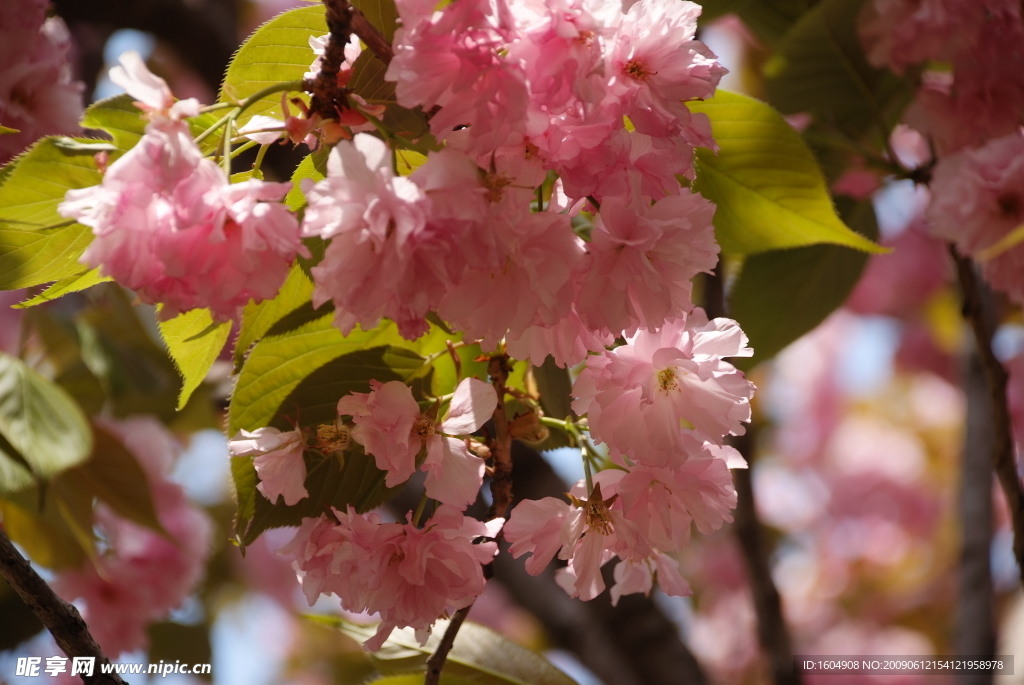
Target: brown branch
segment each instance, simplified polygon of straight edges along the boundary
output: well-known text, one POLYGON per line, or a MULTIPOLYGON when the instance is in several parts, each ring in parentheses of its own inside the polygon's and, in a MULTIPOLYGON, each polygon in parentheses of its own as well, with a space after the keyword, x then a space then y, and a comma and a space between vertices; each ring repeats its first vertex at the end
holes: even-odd
POLYGON ((498 402, 493 414, 495 436, 491 452, 493 459, 493 471, 491 483, 491 489, 493 501, 489 518, 505 517, 512 503, 512 466, 511 449, 512 441, 505 409, 505 386, 509 371, 509 357, 503 353, 491 357, 488 367, 489 374, 497 396, 498 402))
POLYGON ((82 675, 83 681, 89 685, 125 685, 117 673, 102 674, 102 665, 110 663, 90 633, 85 622, 76 608, 59 597, 35 571, 28 562, 18 551, 4 533, 0 530, 0 573, 50 632, 59 646, 68 657, 95 657, 93 676, 82 675))
POLYGON ((1011 422, 1006 398, 1007 378, 1006 370, 995 356, 991 346, 995 323, 991 308, 985 301, 990 298, 985 285, 978 276, 972 261, 958 254, 954 246, 950 245, 949 250, 955 263, 962 292, 963 304, 963 315, 969 322, 973 331, 977 349, 987 378, 993 431, 992 464, 1006 498, 1014 533, 1014 553, 1022 579, 1024 581, 1024 494, 1017 471, 1011 422))
POLYGON ((338 112, 348 107, 345 89, 339 86, 337 77, 345 58, 344 51, 352 32, 353 9, 347 0, 324 0, 326 11, 326 21, 329 31, 329 39, 322 58, 319 72, 309 85, 312 93, 309 110, 324 119, 338 120, 338 112))
POLYGON ((365 16, 359 9, 352 9, 351 29, 372 52, 386 65, 390 64, 394 54, 392 46, 380 32, 365 16))
POLYGON ((733 476, 738 496, 734 528, 747 569, 756 613, 759 643, 768 660, 775 685, 797 685, 802 681, 794 668, 792 644, 782 611, 781 598, 772 578, 768 549, 756 511, 756 504, 751 477, 754 437, 754 427, 750 425, 746 434, 737 438, 734 444, 748 462, 748 469, 734 469, 733 476))
POLYGON ((439 685, 442 670, 446 661, 448 654, 452 648, 457 635, 471 608, 470 605, 457 611, 451 619, 441 640, 433 654, 427 659, 427 667, 424 685, 439 685))

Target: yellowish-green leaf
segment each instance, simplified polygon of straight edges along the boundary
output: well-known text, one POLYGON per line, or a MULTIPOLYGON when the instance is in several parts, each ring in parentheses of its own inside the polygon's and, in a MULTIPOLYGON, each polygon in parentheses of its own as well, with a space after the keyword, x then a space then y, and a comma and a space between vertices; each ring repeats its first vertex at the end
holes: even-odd
POLYGON ((20 133, 20 130, 1 125, 0 126, 0 135, 4 135, 20 133))
POLYGON ((22 309, 31 307, 57 299, 67 294, 84 290, 100 283, 111 281, 109 276, 101 276, 98 268, 83 273, 65 277, 52 284, 39 294, 14 306, 14 308, 22 309))
POLYGON ((240 330, 233 354, 235 374, 240 370, 246 353, 253 344, 261 338, 282 318, 310 300, 314 285, 299 265, 294 265, 277 295, 273 299, 255 303, 251 302, 244 308, 240 330))
POLYGON ((223 348, 230 333, 231 321, 216 323, 208 309, 193 309, 169 320, 159 322, 159 329, 170 354, 183 380, 181 391, 178 398, 177 410, 182 410, 194 391, 204 379, 223 348))
POLYGON ((690 109, 710 117, 714 137, 720 148, 718 153, 698 148, 696 189, 717 205, 714 223, 718 239, 725 253, 744 254, 823 243, 838 244, 869 252, 881 252, 885 250, 847 227, 838 216, 822 174, 811 152, 796 131, 769 105, 745 96, 720 90, 711 101, 689 103, 690 109))

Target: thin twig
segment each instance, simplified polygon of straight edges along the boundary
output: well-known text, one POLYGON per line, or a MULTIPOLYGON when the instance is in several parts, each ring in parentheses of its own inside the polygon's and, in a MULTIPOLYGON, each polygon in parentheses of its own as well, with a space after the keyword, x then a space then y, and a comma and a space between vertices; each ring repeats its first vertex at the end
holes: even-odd
POLYGON ((439 685, 442 670, 447 659, 448 654, 452 648, 459 630, 469 613, 471 606, 467 606, 457 611, 451 619, 441 640, 433 654, 428 659, 424 685, 439 685))
POLYGON ((393 57, 393 49, 388 41, 360 10, 352 9, 351 29, 384 64, 388 65, 393 57))
POLYGON ((0 573, 52 635, 59 646, 68 657, 95 657, 93 675, 89 677, 82 675, 82 680, 88 685, 126 685, 117 673, 104 674, 102 666, 110 663, 90 633, 85 622, 76 608, 59 597, 35 571, 28 562, 18 551, 4 533, 0 530, 0 573))
POLYGON ((1013 549, 1021 576, 1024 581, 1024 494, 1017 471, 1011 421, 1007 403, 1007 372, 993 353, 992 345, 995 323, 985 300, 985 285, 978 277, 973 262, 959 254, 951 244, 948 249, 955 263, 962 292, 963 304, 963 315, 969 322, 973 330, 978 354, 981 360, 987 380, 991 405, 993 436, 992 463, 1006 499, 1014 533, 1013 549))
POLYGON ((491 452, 493 459, 493 469, 491 488, 493 502, 489 518, 505 517, 512 502, 512 467, 511 448, 512 440, 506 415, 504 397, 506 390, 505 386, 509 371, 509 357, 502 353, 490 357, 488 369, 498 400, 493 416, 495 435, 491 452))

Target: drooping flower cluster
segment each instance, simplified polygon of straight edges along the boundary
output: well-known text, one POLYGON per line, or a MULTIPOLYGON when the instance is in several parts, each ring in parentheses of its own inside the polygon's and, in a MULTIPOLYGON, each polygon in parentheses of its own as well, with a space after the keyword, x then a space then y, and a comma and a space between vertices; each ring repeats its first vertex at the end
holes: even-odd
POLYGON ((47 4, 46 0, 27 0, 15 2, 5 2, 0 9, 0 125, 18 132, 0 135, 0 164, 4 164, 43 135, 52 134, 76 135, 81 131, 78 122, 83 110, 82 98, 83 84, 73 80, 67 56, 71 43, 67 28, 60 17, 46 17, 47 4))
POLYGON ((102 185, 69 191, 58 212, 92 228, 95 238, 81 259, 136 291, 145 302, 163 303, 162 316, 168 318, 197 307, 208 307, 219 320, 232 319, 249 300, 269 299, 277 293, 296 254, 304 253, 295 216, 280 202, 291 185, 253 180, 232 184, 220 166, 203 155, 183 118, 199 114, 197 100, 175 101, 165 82, 148 71, 137 53, 125 53, 121 66, 111 70, 111 78, 139 100, 137 104, 151 117, 141 141, 106 169, 102 185))
POLYGON ((679 575, 674 561, 664 553, 681 550, 689 541, 691 522, 706 535, 730 519, 737 500, 729 469, 746 465, 733 448, 722 445, 725 436, 743 434, 742 422, 749 420, 753 385, 723 357, 751 355, 744 336, 735 322, 720 318, 709 322, 701 309, 696 309, 687 317, 667 323, 659 332, 640 331, 621 347, 588 358, 587 365, 574 384, 574 411, 587 414, 591 437, 607 444, 611 458, 622 468, 599 472, 593 492, 586 500, 582 482, 575 486, 569 503, 555 498, 519 503, 504 531, 514 556, 533 553, 526 570, 538 574, 556 554, 570 563, 559 573, 560 583, 574 596, 590 600, 605 589, 599 568, 616 556, 621 559, 614 572, 613 602, 623 594, 650 591, 655 574, 664 593, 687 596, 690 587, 679 575))
POLYGON ((145 416, 120 421, 105 420, 101 427, 121 440, 143 468, 156 513, 164 533, 144 527, 123 517, 103 503, 96 507, 96 525, 106 541, 107 550, 83 568, 59 572, 53 586, 55 591, 68 600, 81 599, 84 603, 84 616, 93 635, 103 650, 111 656, 146 647, 148 640, 146 630, 149 623, 163 619, 193 591, 200 579, 211 550, 213 526, 206 514, 188 501, 181 487, 167 478, 178 449, 175 439, 157 420, 145 416))
POLYGON ((489 563, 497 552, 497 544, 492 540, 503 523, 502 518, 486 523, 464 516, 457 508, 442 503, 422 527, 407 523, 385 523, 375 514, 360 515, 350 508, 346 513, 334 510, 332 517, 306 518, 295 538, 278 553, 292 556, 307 600, 311 606, 320 594, 336 594, 347 611, 378 613, 382 621, 375 636, 365 644, 369 650, 379 649, 395 627, 413 627, 425 638, 435 620, 446 611, 454 611, 470 605, 484 590, 483 564, 489 563))
POLYGON ((432 109, 431 131, 446 144, 408 178, 396 176, 385 144, 362 134, 332 151, 326 179, 305 189, 308 202, 302 233, 332 239, 323 260, 314 270, 316 304, 333 299, 338 326, 345 332, 387 317, 397 322, 403 335, 412 339, 427 331, 426 315, 434 310, 465 333, 492 346, 504 337, 514 352, 540 363, 549 353, 560 364, 574 364, 622 334, 660 326, 690 310, 690 278, 715 266, 718 249, 711 226, 714 205, 680 187, 677 175, 693 178, 693 145, 713 146, 707 116, 691 113, 684 101, 709 97, 725 70, 694 34, 700 6, 676 0, 641 0, 624 13, 619 3, 603 0, 513 3, 473 1, 451 3, 438 10, 417 0, 397 3, 402 20, 387 78, 395 81, 400 105, 432 109), (588 242, 578 239, 572 227, 582 208, 592 217, 588 242), (551 171, 559 176, 553 188, 544 181, 551 171))

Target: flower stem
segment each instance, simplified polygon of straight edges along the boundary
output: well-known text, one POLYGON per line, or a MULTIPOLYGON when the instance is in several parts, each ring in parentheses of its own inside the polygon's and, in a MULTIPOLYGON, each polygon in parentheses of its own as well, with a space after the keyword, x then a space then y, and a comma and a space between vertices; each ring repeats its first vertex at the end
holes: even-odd
POLYGON ((425 510, 426 505, 429 499, 425 491, 418 504, 413 516, 413 526, 419 527, 422 516, 425 510))
POLYGON ((261 145, 253 165, 252 172, 252 177, 259 180, 263 178, 261 170, 261 166, 269 145, 261 145))

